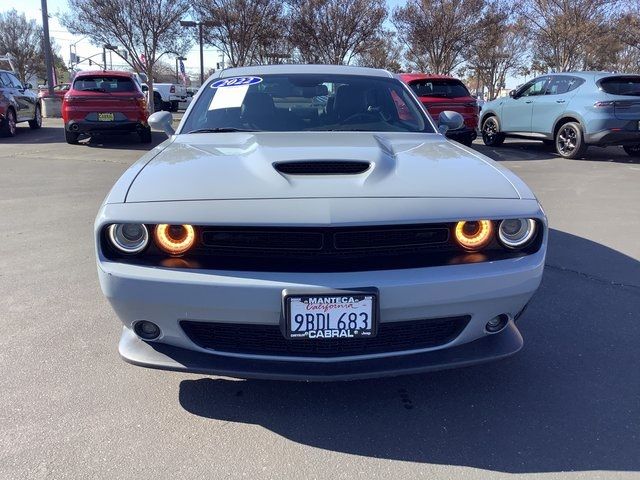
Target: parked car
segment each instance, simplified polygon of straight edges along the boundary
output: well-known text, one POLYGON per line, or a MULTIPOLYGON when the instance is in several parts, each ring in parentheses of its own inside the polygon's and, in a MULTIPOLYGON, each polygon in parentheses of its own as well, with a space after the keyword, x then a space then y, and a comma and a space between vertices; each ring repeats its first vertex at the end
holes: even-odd
POLYGON ((73 81, 72 86, 64 97, 62 105, 62 115, 64 120, 66 141, 71 144, 77 144, 81 135, 137 133, 141 142, 148 143, 152 141, 150 128, 147 122, 148 114, 146 101, 138 83, 134 79, 132 73, 121 71, 85 71, 77 74, 73 81))
POLYGON ((15 136, 18 122, 28 122, 31 129, 37 129, 41 127, 42 123, 41 107, 39 106, 37 95, 31 90, 32 86, 30 84, 24 85, 20 82, 13 72, 5 70, 0 70, 0 136, 15 136))
POLYGON ((464 126, 459 129, 447 131, 447 137, 469 146, 477 136, 479 107, 476 98, 472 96, 462 81, 453 77, 420 73, 403 73, 398 76, 402 81, 408 84, 425 107, 434 120, 437 120, 439 114, 444 111, 454 111, 460 113, 464 119, 464 126))
MULTIPOLYGON (((515 175, 483 155, 460 148, 442 136, 407 86, 386 71, 359 67, 316 65, 275 65, 228 69, 208 80, 174 133, 170 112, 156 112, 149 121, 169 134, 170 139, 140 159, 115 184, 96 216, 95 233, 98 274, 103 291, 123 323, 119 352, 128 363, 155 368, 246 377, 306 380, 335 380, 412 373, 471 364, 512 355, 523 346, 515 321, 541 282, 547 243, 547 220, 532 191, 515 175)), ((440 114, 440 129, 461 127, 463 119, 454 111, 440 114)))
POLYGON ((597 72, 569 72, 541 76, 510 92, 509 96, 486 103, 482 111, 482 134, 484 143, 489 146, 500 146, 507 136, 541 140, 549 145, 553 145, 560 156, 567 158, 578 158, 583 156, 589 146, 601 146, 622 145, 629 156, 640 157, 640 75, 620 74, 597 72))
MULTIPOLYGON (((153 83, 154 97, 154 111, 165 111, 178 112, 180 102, 185 102, 189 99, 186 88, 182 85, 170 83, 153 83)), ((145 83, 141 83, 143 92, 148 93, 148 85, 145 83)))
MULTIPOLYGON (((54 86, 53 91, 54 96, 62 98, 67 92, 70 88, 71 84, 69 83, 63 83, 54 86)), ((41 87, 38 91, 38 98, 43 98, 41 97, 49 96, 49 92, 48 87, 41 87)))

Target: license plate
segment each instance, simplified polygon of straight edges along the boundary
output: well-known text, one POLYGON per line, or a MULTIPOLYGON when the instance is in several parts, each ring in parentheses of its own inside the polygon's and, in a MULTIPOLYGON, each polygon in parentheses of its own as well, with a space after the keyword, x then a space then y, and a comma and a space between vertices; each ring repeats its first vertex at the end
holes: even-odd
POLYGON ((375 336, 377 323, 377 295, 369 293, 350 292, 345 293, 310 295, 286 295, 285 300, 285 317, 287 337, 291 339, 315 339, 320 340, 333 338, 344 339, 375 336))
POLYGON ((114 121, 114 113, 98 113, 98 121, 114 121))

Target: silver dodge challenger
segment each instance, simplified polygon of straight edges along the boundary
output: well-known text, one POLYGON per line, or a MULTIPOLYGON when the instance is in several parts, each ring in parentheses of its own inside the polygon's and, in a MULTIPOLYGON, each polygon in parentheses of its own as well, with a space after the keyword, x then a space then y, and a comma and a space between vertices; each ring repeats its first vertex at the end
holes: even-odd
POLYGON ((547 241, 547 218, 533 193, 516 175, 475 151, 447 139, 442 133, 462 126, 462 118, 454 112, 442 112, 436 126, 410 89, 386 71, 356 67, 308 65, 280 65, 223 69, 203 85, 174 132, 170 112, 152 114, 149 122, 170 137, 131 166, 115 184, 100 209, 94 226, 100 287, 124 325, 118 349, 124 361, 144 367, 237 377, 300 380, 343 380, 412 373, 464 366, 514 355, 524 344, 516 323, 542 280, 547 241))

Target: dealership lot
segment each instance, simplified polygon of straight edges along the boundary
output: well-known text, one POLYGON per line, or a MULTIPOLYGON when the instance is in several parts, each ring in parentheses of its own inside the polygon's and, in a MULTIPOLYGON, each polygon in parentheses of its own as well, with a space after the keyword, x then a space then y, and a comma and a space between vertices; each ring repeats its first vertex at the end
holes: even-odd
MULTIPOLYGON (((239 380, 145 370, 123 363, 118 356, 119 322, 99 291, 95 269, 91 227, 98 206, 117 177, 148 148, 133 137, 111 137, 74 146, 65 144, 61 121, 49 119, 38 132, 21 126, 15 139, 0 139, 0 216, 3 226, 0 247, 0 376, 0 478, 238 478, 462 478, 469 479, 506 478, 518 473, 533 478, 637 478, 640 474, 640 351, 637 340, 640 336, 640 165, 618 148, 591 148, 585 160, 564 160, 538 142, 508 141, 503 148, 488 149, 476 141, 474 147, 516 172, 534 189, 546 210, 551 229, 547 267, 542 286, 519 324, 526 341, 522 352, 503 362, 424 375, 348 383, 310 384, 239 380)), ((163 135, 154 131, 154 145, 163 140, 163 135)))

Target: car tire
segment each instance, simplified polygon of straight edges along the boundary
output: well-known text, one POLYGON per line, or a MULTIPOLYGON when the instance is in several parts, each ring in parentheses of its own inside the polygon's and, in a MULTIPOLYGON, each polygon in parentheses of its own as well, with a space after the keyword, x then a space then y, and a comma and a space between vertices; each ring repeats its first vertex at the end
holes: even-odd
POLYGON ((580 124, 575 122, 568 122, 561 125, 558 129, 555 136, 555 148, 557 153, 563 158, 574 159, 584 156, 587 148, 580 124))
POLYGON ((153 96, 154 102, 154 109, 153 107, 154 112, 162 111, 163 103, 161 96, 157 93, 154 93, 154 98, 153 96))
POLYGON ((500 125, 497 117, 492 115, 488 117, 483 121, 481 130, 482 136, 483 141, 486 146, 495 147, 502 145, 506 137, 504 133, 500 132, 500 125))
POLYGON ((11 137, 15 136, 17 127, 16 114, 13 108, 8 108, 6 112, 5 120, 1 123, 0 128, 0 135, 4 137, 11 137))
POLYGON ((65 139, 68 144, 78 144, 79 133, 75 132, 71 132, 65 129, 65 139))
POLYGON ((466 135, 462 136, 456 141, 468 147, 472 147, 471 146, 473 142, 473 138, 471 134, 466 135))
POLYGON ((146 127, 139 131, 138 136, 139 134, 140 142, 143 143, 151 143, 152 141, 152 136, 150 127, 146 127))
POLYGON ((42 119, 41 108, 39 104, 37 104, 35 108, 35 110, 34 119, 29 121, 28 123, 30 128, 33 129, 37 129, 41 128, 42 124, 42 119))
POLYGON ((630 156, 633 157, 640 157, 640 144, 635 144, 637 145, 633 145, 623 146, 624 151, 630 156))

